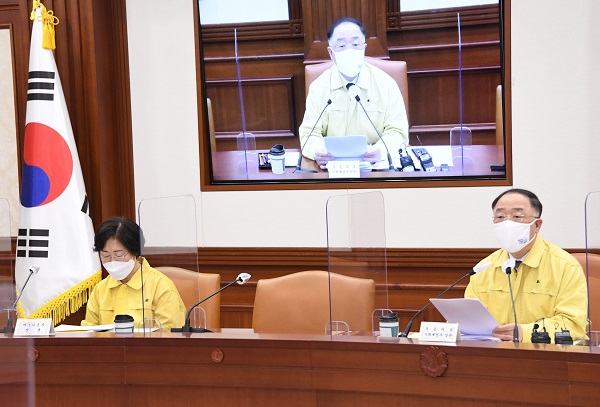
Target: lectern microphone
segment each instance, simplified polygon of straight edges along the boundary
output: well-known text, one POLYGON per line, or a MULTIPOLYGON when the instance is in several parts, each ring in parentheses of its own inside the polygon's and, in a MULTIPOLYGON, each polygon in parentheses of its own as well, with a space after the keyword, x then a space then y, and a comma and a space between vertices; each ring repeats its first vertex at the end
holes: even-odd
POLYGON ((301 165, 303 156, 303 152, 305 147, 313 133, 322 116, 327 108, 337 97, 341 93, 341 89, 336 89, 330 96, 325 105, 321 111, 310 132, 301 148, 296 168, 292 173, 316 173, 316 170, 305 169, 301 169, 301 165))
POLYGON ((13 315, 16 310, 16 307, 31 277, 39 272, 40 266, 38 265, 33 265, 29 267, 29 274, 11 309, 10 309, 8 314, 7 325, 2 330, 3 333, 14 333, 14 328, 13 315))
POLYGON ((348 90, 349 95, 356 100, 361 107, 365 114, 385 148, 387 154, 387 158, 389 167, 386 169, 381 169, 377 171, 397 171, 393 164, 390 152, 387 145, 383 139, 381 135, 368 114, 362 102, 360 97, 361 91, 359 87, 353 83, 349 83, 345 86, 349 89, 348 90))
POLYGON ((180 328, 171 328, 171 332, 196 333, 213 332, 205 328, 197 328, 191 327, 190 319, 190 315, 194 308, 206 301, 215 295, 219 293, 229 287, 235 283, 242 285, 248 281, 251 277, 251 275, 247 273, 240 273, 237 278, 222 288, 205 298, 193 305, 188 311, 186 315, 185 322, 184 326, 180 328))

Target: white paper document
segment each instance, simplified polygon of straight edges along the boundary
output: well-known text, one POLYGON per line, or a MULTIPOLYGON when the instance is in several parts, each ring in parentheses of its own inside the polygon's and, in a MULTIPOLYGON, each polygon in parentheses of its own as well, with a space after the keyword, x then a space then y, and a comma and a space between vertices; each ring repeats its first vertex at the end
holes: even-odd
MULTIPOLYGON (((65 324, 61 324, 55 328, 55 332, 115 332, 115 324, 98 325, 92 326, 69 325, 65 324)), ((151 332, 158 330, 156 327, 150 328, 149 327, 144 330, 143 328, 134 328, 134 333, 151 332)))
POLYGON ((346 160, 350 159, 355 160, 355 159, 360 161, 362 156, 367 152, 368 144, 366 135, 347 135, 345 136, 334 136, 324 137, 325 146, 328 153, 335 157, 334 160, 346 160))
POLYGON ((114 331, 115 325, 113 324, 89 326, 72 325, 62 324, 55 327, 55 332, 95 332, 110 331, 114 331))
POLYGON ((499 341, 499 339, 493 336, 492 331, 498 325, 494 318, 485 307, 478 299, 468 298, 440 299, 432 298, 431 302, 448 322, 453 323, 458 323, 462 338, 466 340, 494 340, 499 341))

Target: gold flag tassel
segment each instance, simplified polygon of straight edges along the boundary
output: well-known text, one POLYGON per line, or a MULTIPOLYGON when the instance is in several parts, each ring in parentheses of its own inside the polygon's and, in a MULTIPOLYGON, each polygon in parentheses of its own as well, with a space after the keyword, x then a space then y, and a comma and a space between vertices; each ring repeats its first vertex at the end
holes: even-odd
POLYGON ((29 19, 34 20, 36 17, 36 10, 41 6, 41 20, 43 28, 42 47, 45 49, 53 50, 56 48, 55 37, 55 31, 54 26, 59 24, 59 19, 54 15, 52 10, 47 11, 45 7, 40 0, 34 0, 31 14, 29 19))
POLYGON ((62 322, 66 317, 79 310, 88 300, 95 285, 100 282, 102 278, 100 269, 97 272, 83 281, 53 299, 35 311, 31 315, 27 315, 20 302, 17 304, 17 312, 20 317, 32 319, 41 318, 51 318, 55 326, 62 322))

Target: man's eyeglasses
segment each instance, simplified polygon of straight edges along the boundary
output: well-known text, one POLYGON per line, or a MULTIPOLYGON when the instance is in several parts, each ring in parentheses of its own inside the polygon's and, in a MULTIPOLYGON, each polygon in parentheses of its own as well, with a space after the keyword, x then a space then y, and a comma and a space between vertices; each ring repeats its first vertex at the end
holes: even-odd
POLYGON ((347 44, 341 43, 339 44, 329 46, 336 52, 340 52, 349 49, 358 50, 362 50, 366 47, 366 43, 355 43, 347 44))
POLYGON ((103 263, 113 260, 111 261, 124 261, 124 258, 130 254, 126 252, 124 253, 106 254, 100 254, 100 258, 103 263))
POLYGON ((533 219, 538 219, 540 218, 532 215, 524 215, 520 214, 514 215, 509 215, 499 214, 494 216, 493 217, 493 221, 494 223, 498 223, 502 222, 506 220, 511 220, 518 223, 524 223, 526 219, 535 218, 533 219))

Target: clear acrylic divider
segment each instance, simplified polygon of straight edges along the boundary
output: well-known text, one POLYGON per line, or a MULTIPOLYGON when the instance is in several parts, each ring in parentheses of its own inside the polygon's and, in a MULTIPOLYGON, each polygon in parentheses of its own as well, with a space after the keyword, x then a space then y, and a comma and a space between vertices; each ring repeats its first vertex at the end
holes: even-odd
POLYGON ((35 370, 34 361, 30 356, 33 350, 33 339, 27 338, 9 339, 13 334, 16 320, 18 316, 14 308, 16 297, 13 258, 11 243, 12 228, 11 221, 11 208, 9 202, 6 198, 0 198, 0 334, 5 337, 0 348, 0 387, 2 391, 2 396, 3 405, 35 406, 35 370))
POLYGON ((8 200, 4 198, 0 198, 0 326, 1 332, 10 333, 14 332, 14 326, 16 314, 15 310, 13 306, 15 302, 16 298, 15 280, 11 246, 11 215, 10 206, 8 200))
MULTIPOLYGON (((138 218, 141 231, 143 235, 141 253, 152 267, 164 274, 172 280, 180 294, 186 308, 184 319, 190 308, 201 300, 200 295, 201 290, 198 275, 199 271, 196 206, 196 201, 192 195, 175 196, 145 199, 140 202, 138 208, 138 218)), ((164 327, 162 321, 158 321, 154 316, 150 308, 146 306, 143 321, 135 321, 136 327, 143 328, 145 332, 151 334, 172 328, 164 327)), ((207 328, 206 314, 196 313, 203 318, 190 318, 191 327, 207 328)))
POLYGON ((469 171, 473 169, 473 160, 471 152, 472 150, 472 133, 470 128, 463 126, 458 127, 453 127, 450 131, 450 144, 452 155, 453 165, 456 169, 460 169, 464 176, 465 171, 469 171))
POLYGON ((599 252, 600 246, 600 191, 589 192, 586 197, 584 206, 585 220, 585 232, 586 258, 584 270, 586 273, 588 288, 588 334, 590 346, 595 347, 600 346, 600 256, 599 252))
POLYGON ((379 317, 390 312, 388 305, 386 245, 384 203, 383 196, 379 191, 335 196, 328 198, 326 209, 328 254, 330 323, 326 329, 326 334, 378 335, 379 327, 379 317))
POLYGON ((247 132, 238 133, 236 140, 237 144, 238 159, 237 168, 238 176, 242 179, 247 179, 257 175, 259 170, 258 165, 258 154, 256 150, 256 140, 254 134, 247 132))
POLYGON ((158 335, 162 334, 163 329, 162 324, 160 320, 156 318, 146 318, 142 321, 138 322, 136 327, 138 331, 146 333, 146 332, 150 333, 154 332, 158 334, 158 335))

